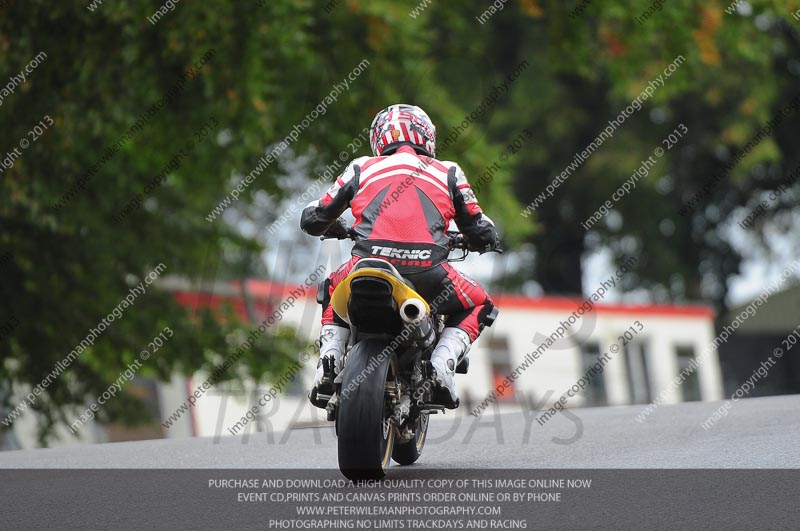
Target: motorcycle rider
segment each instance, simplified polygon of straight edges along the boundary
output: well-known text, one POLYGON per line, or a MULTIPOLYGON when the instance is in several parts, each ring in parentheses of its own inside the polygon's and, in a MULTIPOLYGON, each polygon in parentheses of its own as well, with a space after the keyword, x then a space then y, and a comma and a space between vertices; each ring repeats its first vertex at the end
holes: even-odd
MULTIPOLYGON (((435 127, 426 113, 417 106, 396 103, 378 112, 370 127, 370 144, 374 157, 365 156, 353 160, 319 201, 312 201, 302 212, 300 224, 303 231, 314 236, 325 235, 342 238, 348 235, 346 224, 338 217, 349 207, 356 220, 352 227, 355 243, 351 258, 330 275, 326 282, 328 299, 338 283, 348 275, 358 260, 364 257, 382 258, 392 263, 426 300, 430 301, 446 292, 446 299, 436 309, 438 313, 447 316, 445 328, 431 355, 437 388, 433 397, 451 410, 458 406, 454 377, 456 367, 485 326, 490 326, 497 313, 487 293, 478 283, 452 267, 447 261, 449 240, 445 232, 450 221, 454 219, 470 250, 483 253, 494 250, 499 242, 494 224, 482 211, 462 169, 454 162, 436 160, 435 127)), ((333 395, 333 378, 343 369, 343 360, 350 334, 349 326, 334 313, 331 305, 323 303, 320 357, 309 399, 317 407, 324 408, 328 401, 317 398, 317 394, 333 395), (326 372, 326 364, 334 370, 326 372)))

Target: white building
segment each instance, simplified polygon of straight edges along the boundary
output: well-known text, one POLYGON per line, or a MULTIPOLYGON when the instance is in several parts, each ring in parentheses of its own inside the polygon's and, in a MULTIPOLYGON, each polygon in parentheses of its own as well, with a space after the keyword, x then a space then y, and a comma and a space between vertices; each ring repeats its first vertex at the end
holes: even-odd
MULTIPOLYGON (((717 356, 711 356, 675 390, 670 384, 685 366, 714 340, 713 311, 705 306, 596 304, 593 310, 576 319, 563 339, 542 350, 541 355, 520 374, 513 386, 498 401, 512 404, 522 395, 537 401, 552 391, 555 400, 573 386, 604 353, 608 353, 602 374, 593 377, 585 390, 569 400, 566 407, 648 403, 661 393, 666 392, 665 404, 693 400, 719 400, 723 394, 720 365, 717 356)), ((533 351, 583 304, 583 300, 550 297, 536 298, 508 295, 492 296, 501 313, 493 327, 486 329, 471 350, 469 374, 457 376, 457 384, 462 400, 461 413, 467 413, 479 403, 533 351)), ((254 390, 250 394, 211 393, 199 400, 181 434, 172 427, 168 436, 193 434, 200 436, 229 435, 227 429, 236 423, 267 389, 254 390)), ((324 412, 311 406, 304 396, 313 376, 314 358, 306 364, 302 385, 298 384, 277 401, 259 409, 260 418, 246 428, 280 431, 291 426, 314 424, 324 420, 324 412)), ((320 308, 314 300, 314 293, 307 293, 304 301, 283 314, 282 324, 298 327, 301 337, 316 338, 319 330, 320 308)), ((279 304, 295 286, 286 286, 264 281, 250 281, 247 288, 255 301, 279 304)), ((188 383, 175 382, 161 394, 161 415, 169 415, 186 396, 182 391, 207 377, 199 373, 188 383)), ((230 288, 231 296, 240 293, 239 288, 230 288)))
MULTIPOLYGON (((712 309, 702 306, 595 304, 592 310, 573 320, 563 338, 548 347, 539 348, 540 356, 521 371, 520 364, 579 309, 584 300, 548 297, 538 298, 496 294, 492 299, 501 312, 493 327, 486 329, 471 350, 469 374, 456 376, 462 405, 457 414, 467 414, 516 369, 516 381, 498 399, 502 407, 524 397, 527 403, 540 403, 547 396, 550 404, 571 388, 603 354, 607 354, 603 372, 592 377, 584 390, 568 400, 566 407, 647 403, 666 391, 665 404, 691 400, 721 400, 723 392, 720 364, 716 355, 711 356, 674 391, 670 383, 695 356, 704 352, 714 339, 712 309)), ((262 407, 257 402, 270 388, 250 386, 247 392, 232 392, 224 383, 209 389, 192 406, 175 416, 195 388, 209 376, 198 372, 191 379, 176 375, 168 384, 137 378, 128 389, 149 402, 161 415, 149 426, 132 430, 117 425, 105 428, 89 422, 83 429, 78 440, 66 433, 66 427, 57 427, 63 437, 52 445, 57 446, 160 437, 223 436, 233 433, 279 432, 288 428, 323 423, 325 412, 311 406, 306 397, 316 362, 315 354, 285 393, 262 407), (242 430, 230 430, 255 405, 255 419, 242 430), (172 415, 169 429, 163 427, 172 415)), ((216 307, 228 301, 244 319, 248 316, 239 285, 216 284, 210 292, 199 292, 173 280, 164 283, 184 305, 216 307)), ((296 327, 299 337, 312 341, 318 336, 321 309, 315 301, 315 289, 309 288, 299 302, 282 314, 281 325, 296 327)), ((248 281, 249 307, 262 319, 273 312, 297 286, 261 281, 248 281)), ((17 421, 14 430, 6 438, 5 449, 37 447, 33 420, 27 412, 17 421)))

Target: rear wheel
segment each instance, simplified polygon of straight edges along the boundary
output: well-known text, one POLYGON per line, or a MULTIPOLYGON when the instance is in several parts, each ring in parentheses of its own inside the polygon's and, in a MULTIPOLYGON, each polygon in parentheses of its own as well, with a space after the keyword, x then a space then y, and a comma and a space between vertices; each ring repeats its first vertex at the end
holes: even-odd
POLYGON ((391 458, 400 465, 409 465, 417 461, 421 454, 426 438, 428 426, 429 414, 422 412, 415 421, 414 436, 411 440, 404 443, 395 443, 391 458))
POLYGON ((386 392, 387 382, 396 383, 396 373, 393 355, 386 352, 386 341, 367 339, 356 344, 348 354, 341 385, 342 391, 337 415, 338 459, 341 472, 351 480, 383 478, 392 456, 395 433, 395 427, 391 419, 391 408, 387 406, 386 392))

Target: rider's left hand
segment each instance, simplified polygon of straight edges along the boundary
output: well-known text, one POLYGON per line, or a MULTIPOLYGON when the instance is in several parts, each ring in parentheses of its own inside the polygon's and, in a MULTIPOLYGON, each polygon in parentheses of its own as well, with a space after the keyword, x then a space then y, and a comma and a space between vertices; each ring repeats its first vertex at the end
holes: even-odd
POLYGON ((325 236, 341 239, 345 239, 349 237, 349 230, 344 220, 339 218, 329 226, 325 233, 325 236))

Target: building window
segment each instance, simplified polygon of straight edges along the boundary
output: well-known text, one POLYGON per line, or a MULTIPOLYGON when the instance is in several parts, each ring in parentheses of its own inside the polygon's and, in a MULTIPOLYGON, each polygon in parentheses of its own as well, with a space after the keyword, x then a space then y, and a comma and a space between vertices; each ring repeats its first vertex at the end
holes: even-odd
MULTIPOLYGON (((583 394, 585 397, 587 406, 597 406, 607 404, 607 397, 604 373, 595 372, 588 386, 583 394)), ((581 358, 582 374, 586 374, 592 367, 599 363, 598 360, 601 354, 600 348, 598 343, 586 343, 581 348, 581 358)))
POLYGON ((691 363, 695 356, 694 348, 690 346, 677 346, 676 352, 678 363, 678 374, 683 376, 683 382, 680 387, 683 401, 697 401, 702 400, 700 386, 699 377, 697 369, 693 370, 689 369, 691 363), (687 371, 684 373, 684 368, 687 371))
POLYGON ((626 370, 629 395, 629 401, 632 403, 648 403, 652 401, 651 382, 649 372, 648 355, 648 351, 645 343, 633 341, 625 345, 623 350, 626 370))

